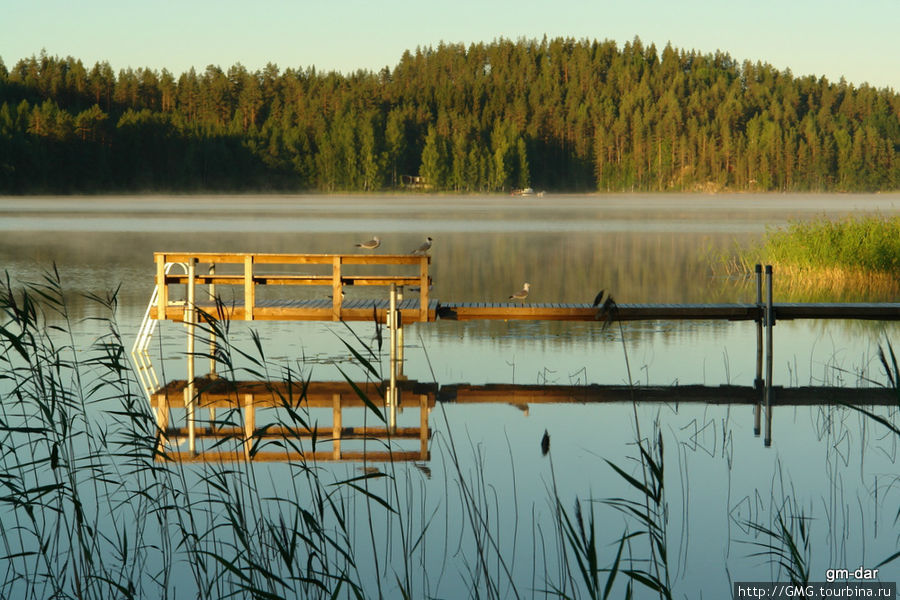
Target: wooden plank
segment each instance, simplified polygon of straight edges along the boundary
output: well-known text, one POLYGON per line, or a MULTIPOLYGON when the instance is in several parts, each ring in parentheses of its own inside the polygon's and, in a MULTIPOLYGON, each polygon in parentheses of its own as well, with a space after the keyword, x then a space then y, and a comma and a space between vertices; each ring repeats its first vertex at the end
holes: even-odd
POLYGON ((781 303, 773 305, 776 320, 807 319, 849 319, 872 320, 900 320, 900 303, 811 303, 807 304, 793 303, 781 303))
MULTIPOLYGON (((548 320, 593 321, 604 317, 596 308, 586 304, 574 305, 499 303, 489 305, 482 303, 441 304, 441 317, 459 320, 548 320)), ((618 305, 615 318, 622 321, 639 320, 753 320, 759 318, 760 310, 755 304, 729 304, 673 305, 647 305, 618 305)))
MULTIPOLYGON (((314 381, 310 382, 260 381, 230 381, 219 378, 212 379, 202 377, 196 379, 196 390, 199 396, 197 407, 202 408, 237 408, 240 396, 251 396, 253 407, 277 407, 285 405, 333 408, 334 396, 340 396, 342 407, 365 407, 357 392, 357 387, 377 406, 385 405, 382 391, 388 383, 356 382, 356 387, 345 381, 314 381)), ((187 385, 187 380, 172 380, 152 395, 151 408, 158 408, 164 406, 175 408, 184 406, 182 394, 187 385)), ((406 380, 399 383, 400 390, 429 395, 428 406, 434 406, 437 384, 406 380)))
MULTIPOLYGON (((611 403, 629 403, 634 400, 640 402, 729 404, 757 404, 761 398, 761 391, 751 386, 704 386, 700 385, 635 387, 608 385, 586 385, 582 386, 497 384, 477 385, 458 384, 441 386, 438 396, 438 402, 504 404, 611 403)), ((776 403, 780 406, 832 405, 837 404, 894 406, 897 400, 896 391, 884 388, 804 387, 796 388, 784 388, 776 385, 773 389, 776 403)))
MULTIPOLYGON (((427 426, 422 430, 418 427, 398 427, 394 430, 384 427, 340 426, 336 428, 324 425, 315 430, 268 426, 264 430, 253 430, 249 439, 268 439, 289 438, 306 439, 315 436, 321 443, 336 440, 345 440, 349 441, 365 439, 419 439, 423 434, 428 435, 432 432, 427 426)), ((195 429, 195 436, 199 439, 227 439, 244 440, 246 431, 243 427, 220 427, 199 427, 195 429)), ((187 436, 187 427, 167 427, 164 431, 167 437, 187 436)))
POLYGON ((419 286, 420 314, 419 321, 424 322, 428 321, 428 310, 427 312, 429 293, 430 279, 428 271, 430 260, 430 256, 421 256, 419 264, 419 286))
MULTIPOLYGON (((342 451, 339 460, 350 462, 386 463, 397 462, 424 461, 430 460, 430 452, 423 456, 420 451, 342 451)), ((202 462, 238 462, 245 461, 246 457, 243 452, 213 450, 194 453, 182 452, 177 448, 166 448, 165 456, 156 456, 154 460, 161 461, 170 460, 174 461, 195 463, 202 462)), ((334 460, 332 451, 289 452, 283 451, 257 451, 252 458, 252 462, 293 461, 306 461, 325 462, 334 460)))
POLYGON ((245 307, 244 320, 253 320, 253 314, 255 303, 255 288, 253 278, 253 257, 250 255, 245 255, 244 260, 244 297, 245 307))
POLYGON ((332 321, 340 321, 342 312, 343 288, 341 277, 341 264, 342 260, 340 256, 334 256, 332 259, 332 321))
POLYGON ((164 262, 186 262, 192 258, 196 258, 201 263, 242 264, 247 256, 251 256, 256 264, 276 264, 291 265, 314 264, 328 265, 332 263, 334 257, 340 257, 344 264, 363 265, 416 265, 420 263, 422 257, 418 255, 405 254, 315 254, 269 253, 223 253, 197 252, 193 253, 177 252, 155 252, 154 255, 163 257, 164 262))
POLYGON ((164 255, 156 255, 155 257, 157 270, 156 281, 158 295, 157 298, 157 315, 165 315, 168 302, 168 291, 165 274, 165 264, 166 260, 164 255))
MULTIPOLYGON (((253 281, 258 285, 331 285, 333 281, 333 275, 290 274, 261 274, 256 271, 253 275, 253 281)), ((388 286, 393 283, 399 286, 417 285, 420 280, 418 276, 343 275, 341 279, 345 285, 364 286, 388 286)), ((244 285, 245 276, 240 274, 199 274, 195 278, 198 284, 244 285)), ((170 284, 187 284, 187 278, 186 274, 170 274, 165 277, 166 282, 170 284)))

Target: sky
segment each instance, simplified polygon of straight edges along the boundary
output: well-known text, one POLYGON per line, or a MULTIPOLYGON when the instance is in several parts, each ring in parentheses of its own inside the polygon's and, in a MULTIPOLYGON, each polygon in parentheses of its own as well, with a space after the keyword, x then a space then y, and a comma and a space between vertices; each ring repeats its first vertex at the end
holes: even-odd
POLYGON ((108 61, 115 71, 126 68, 167 69, 177 76, 193 67, 202 72, 208 64, 226 68, 239 63, 253 72, 272 62, 281 69, 315 67, 319 72, 333 70, 348 73, 361 69, 375 71, 396 65, 405 50, 437 46, 440 42, 468 44, 505 38, 511 40, 565 37, 614 41, 620 46, 638 36, 646 47, 654 43, 660 52, 670 42, 674 48, 709 53, 722 50, 738 61, 760 61, 799 76, 823 76, 836 83, 842 76, 857 87, 863 83, 900 92, 900 0, 553 0, 549 2, 473 0, 434 1, 388 0, 53 0, 0 0, 0 56, 7 67, 42 51, 52 56, 80 58, 88 69, 97 62, 108 61))

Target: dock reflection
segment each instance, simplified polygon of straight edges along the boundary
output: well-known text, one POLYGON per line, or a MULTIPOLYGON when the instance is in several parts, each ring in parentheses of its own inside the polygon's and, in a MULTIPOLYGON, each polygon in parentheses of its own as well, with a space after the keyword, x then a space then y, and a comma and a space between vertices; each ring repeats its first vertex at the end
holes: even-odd
POLYGON ((751 405, 755 436, 760 436, 761 414, 765 413, 765 444, 771 445, 773 411, 780 406, 895 406, 898 401, 896 390, 881 388, 742 386, 729 385, 713 386, 691 385, 672 386, 467 384, 436 385, 407 380, 398 382, 395 407, 385 400, 390 397, 387 383, 230 381, 217 378, 200 378, 194 383, 195 437, 200 442, 191 453, 185 445, 188 434, 186 389, 187 381, 174 380, 151 395, 151 404, 159 429, 159 459, 190 461, 284 461, 291 460, 376 462, 429 461, 432 432, 428 421, 435 404, 507 404, 520 409, 527 417, 530 405, 549 404, 630 403, 740 405, 751 405))
POLYGON ((387 395, 387 386, 378 383, 320 382, 303 381, 299 382, 230 381, 219 378, 202 378, 195 381, 193 404, 194 424, 189 423, 188 381, 182 380, 172 381, 152 395, 150 401, 159 430, 158 460, 191 461, 285 461, 289 460, 378 462, 425 461, 431 459, 428 445, 431 434, 428 421, 430 410, 434 405, 436 388, 409 382, 403 384, 402 406, 388 406, 384 399, 387 395), (403 418, 403 424, 397 424, 397 410, 418 411, 416 419, 403 418), (190 436, 199 442, 191 452, 187 443, 190 436))

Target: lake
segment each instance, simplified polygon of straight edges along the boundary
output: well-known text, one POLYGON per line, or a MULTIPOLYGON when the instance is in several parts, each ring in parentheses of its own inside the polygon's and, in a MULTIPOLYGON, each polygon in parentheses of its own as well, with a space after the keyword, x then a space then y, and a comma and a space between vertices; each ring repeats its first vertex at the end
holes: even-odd
MULTIPOLYGON (((649 530, 639 516, 649 515, 667 550, 664 561, 643 534, 623 545, 621 566, 658 575, 678 598, 727 597, 734 581, 789 581, 773 556, 781 523, 800 541, 811 581, 824 581, 827 568, 874 567, 898 551, 897 435, 869 417, 824 395, 816 402, 773 403, 770 447, 755 430, 753 405, 739 400, 756 377, 756 325, 751 323, 655 322, 625 324, 445 321, 406 327, 405 376, 436 391, 428 417, 428 456, 423 460, 386 463, 320 462, 314 471, 328 489, 339 489, 340 520, 320 549, 321 573, 347 572, 372 597, 396 597, 402 587, 417 597, 581 597, 587 594, 569 534, 577 531, 576 499, 585 524, 594 517, 598 568, 613 566, 622 535, 649 530), (642 481, 654 477, 640 451, 665 464, 664 495, 651 504, 612 465, 642 481), (468 384, 481 394, 496 384, 510 399, 463 402, 457 385, 468 384), (585 400, 578 388, 625 389, 612 401, 585 400), (542 402, 540 385, 565 388, 572 402, 542 402), (678 389, 694 386, 712 394, 710 402, 687 401, 678 389), (352 562, 336 550, 343 535, 355 552, 352 562), (665 389, 658 397, 642 396, 641 388, 665 389), (545 430, 551 443, 545 456, 540 446, 545 430), (366 474, 377 476, 333 487, 366 474)), ((527 197, 429 195, 30 197, 0 199, 0 259, 13 284, 40 280, 53 264, 58 267, 79 354, 109 330, 96 303, 83 297, 118 289, 115 318, 129 350, 154 287, 153 251, 331 253, 360 251, 353 246, 378 234, 381 253, 407 253, 432 236, 432 298, 447 302, 501 302, 529 281, 532 302, 589 302, 603 288, 621 303, 752 302, 755 281, 725 268, 723 258, 759 241, 767 228, 807 218, 900 213, 900 195, 754 195, 634 194, 527 197)), ((97 543, 98 548, 138 547, 143 567, 128 577, 145 594, 180 598, 254 588, 229 568, 218 578, 197 567, 223 555, 251 571, 280 553, 272 521, 297 532, 296 510, 317 498, 307 469, 276 460, 249 466, 191 464, 163 469, 176 521, 188 513, 209 536, 184 542, 184 524, 142 519, 161 509, 137 493, 131 503, 108 502, 119 528, 130 532, 131 543, 97 543), (215 534, 237 514, 257 519, 245 526, 262 545, 251 552, 240 539, 215 534), (221 498, 237 498, 240 511, 224 507, 221 498), (144 515, 133 529, 122 513, 144 515)), ((364 355, 377 345, 374 324, 253 322, 230 324, 234 375, 246 379, 263 370, 276 380, 288 373, 319 383, 367 376, 344 342, 364 355)), ((895 323, 779 322, 775 328, 774 383, 787 388, 873 388, 887 383, 877 352, 889 341, 899 348, 900 330, 895 323)), ((163 322, 150 345, 155 368, 164 381, 186 377, 184 326, 163 322)), ((121 426, 114 394, 101 394, 85 411, 111 439, 121 426)), ((158 481, 115 457, 109 460, 131 491, 158 481)), ((823 290, 822 300, 898 301, 869 290, 855 290, 852 297, 823 290)), ((272 595, 304 590, 291 569, 281 568, 272 595)), ((21 527, 24 511, 9 502, 0 517, 7 532, 21 527)), ((875 391, 865 408, 896 424, 896 406, 875 406, 875 391)), ((418 426, 420 410, 414 403, 398 416, 401 426, 418 426)), ((7 556, 34 550, 26 538, 7 542, 7 556)), ((880 581, 897 581, 898 562, 882 566, 880 581)), ((5 405, 13 402, 14 378, 0 380, 5 405)), ((93 441, 72 444, 68 456, 90 455, 93 441)), ((362 409, 346 409, 345 424, 370 419, 362 409)), ((22 579, 8 576, 2 596, 21 591, 22 579)), ((6 471, 21 469, 22 454, 6 455, 6 471)), ((375 369, 386 373, 386 349, 370 359, 375 369)), ((309 419, 331 423, 330 409, 314 409, 309 419)), ((16 558, 11 573, 29 572, 29 559, 16 558)), ((777 302, 791 289, 775 273, 777 302)), ((28 416, 7 408, 5 421, 26 421, 28 416)), ((621 571, 614 585, 621 598, 627 578, 621 571)), ((634 597, 660 597, 639 584, 634 597)), ((84 495, 104 497, 89 479, 84 495)), ((300 292, 314 298, 331 292, 312 288, 300 292)), ((383 290, 347 291, 376 298, 383 290)), ((46 322, 60 325, 59 314, 49 314, 46 322)))

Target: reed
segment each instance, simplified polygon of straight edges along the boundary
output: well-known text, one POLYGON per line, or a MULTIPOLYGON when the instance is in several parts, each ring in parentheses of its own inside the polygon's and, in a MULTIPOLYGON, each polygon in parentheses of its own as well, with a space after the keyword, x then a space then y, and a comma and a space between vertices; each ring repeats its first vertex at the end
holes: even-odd
MULTIPOLYGON (((177 461, 159 442, 165 436, 134 378, 115 319, 117 294, 90 297, 105 333, 88 348, 78 347, 73 331, 78 328, 56 272, 39 282, 14 289, 8 278, 0 291, 0 484, 0 564, 7 568, 0 578, 0 597, 35 598, 334 598, 430 597, 437 594, 446 572, 424 573, 425 554, 435 550, 436 513, 454 498, 462 520, 438 533, 437 551, 462 562, 461 574, 471 597, 514 598, 542 595, 571 598, 673 597, 669 561, 666 456, 658 422, 646 440, 636 431, 637 453, 632 464, 606 463, 627 492, 605 501, 563 499, 554 486, 548 497, 555 519, 550 531, 534 518, 531 527, 535 554, 531 586, 523 581, 515 552, 519 523, 506 532, 496 482, 486 479, 487 455, 470 440, 473 458, 464 456, 466 435, 449 428, 440 438, 446 493, 435 506, 415 494, 417 471, 386 462, 376 470, 341 474, 330 466, 297 457, 301 449, 329 442, 330 429, 319 430, 315 415, 303 407, 302 396, 277 396, 284 387, 270 386, 279 408, 256 426, 248 456, 283 450, 285 462, 264 468, 250 461, 199 463, 177 461), (595 511, 611 509, 626 516, 626 530, 606 531, 595 511)), ((250 348, 231 345, 229 323, 210 314, 198 331, 201 343, 215 335, 217 347, 198 357, 215 359, 221 383, 246 379, 309 383, 311 374, 303 363, 274 370, 261 338, 251 333, 250 348)), ((354 358, 345 378, 381 382, 379 351, 358 338, 344 345, 354 358)), ((790 517, 754 531, 787 552, 778 556, 794 561, 786 531, 796 548, 803 549, 804 532, 791 531, 790 517)), ((384 424, 385 408, 382 396, 358 388, 366 419, 384 424)), ((245 416, 239 407, 219 412, 205 424, 220 430, 240 430, 245 416)), ((900 379, 896 356, 889 342, 878 358, 893 384, 900 379)), ((206 449, 239 452, 247 443, 242 434, 225 435, 206 449)), ((516 488, 515 464, 510 450, 512 489, 516 488)))
MULTIPOLYGON (((108 331, 87 350, 76 346, 67 302, 55 271, 39 282, 14 291, 8 279, 0 294, 0 383, 3 395, 0 405, 0 457, 3 523, 0 529, 0 555, 7 570, 0 584, 0 597, 35 598, 175 598, 188 583, 190 597, 330 598, 342 593, 361 597, 364 585, 359 573, 358 548, 351 530, 350 503, 371 503, 373 510, 390 512, 392 507, 367 487, 385 474, 368 474, 338 481, 328 480, 318 466, 303 460, 288 461, 282 470, 287 475, 277 498, 271 498, 249 462, 192 464, 174 460, 160 449, 161 432, 126 363, 123 343, 111 314, 100 318, 108 331)), ((221 337, 216 354, 221 378, 229 380, 241 374, 231 361, 238 353, 254 376, 269 376, 261 343, 255 338, 258 355, 236 349, 221 337)), ((309 432, 316 428, 296 399, 285 398, 283 408, 289 422, 277 423, 309 432)), ((273 440, 260 435, 275 424, 260 424, 252 453, 271 445, 287 450, 300 447, 300 439, 287 435, 273 440)), ((239 408, 218 414, 211 426, 231 430, 244 420, 239 408)), ((236 451, 246 442, 241 435, 224 436, 213 448, 236 451)), ((115 310, 116 295, 90 299, 111 313, 115 310)))
POLYGON ((842 272, 850 279, 877 274, 896 278, 900 271, 900 217, 864 216, 832 220, 824 218, 806 221, 793 221, 785 228, 769 228, 761 245, 747 252, 743 263, 749 265, 759 261, 777 265, 782 269, 792 268, 802 272, 821 271, 834 275, 842 272))

